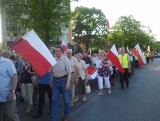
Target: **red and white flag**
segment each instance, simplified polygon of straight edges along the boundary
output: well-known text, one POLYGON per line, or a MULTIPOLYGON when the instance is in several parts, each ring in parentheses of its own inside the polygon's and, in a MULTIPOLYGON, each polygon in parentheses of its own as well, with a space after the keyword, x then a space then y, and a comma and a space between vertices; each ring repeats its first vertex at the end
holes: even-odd
POLYGON ((126 53, 130 52, 129 51, 128 45, 126 48, 126 53))
POLYGON ((131 52, 136 56, 138 57, 138 65, 140 66, 144 65, 144 63, 137 49, 135 48, 136 47, 132 48, 131 52))
POLYGON ((135 47, 139 53, 142 60, 144 64, 146 64, 146 60, 143 54, 139 45, 138 43, 135 47))
POLYGON ((67 47, 63 39, 62 42, 63 52, 65 53, 67 49, 67 47))
POLYGON ((118 67, 118 70, 122 73, 124 73, 124 70, 121 64, 119 59, 117 50, 114 44, 108 53, 107 56, 114 65, 117 69, 118 67))
POLYGON ((148 45, 147 51, 150 53, 150 46, 148 45))
POLYGON ((134 48, 131 49, 133 50, 131 50, 133 54, 137 56, 138 58, 138 65, 141 66, 147 63, 146 62, 144 55, 143 55, 139 45, 138 43, 134 48))
POLYGON ((37 73, 41 76, 45 74, 52 66, 56 64, 56 61, 52 55, 49 50, 46 46, 38 36, 35 32, 34 30, 31 30, 20 39, 13 44, 10 48, 16 51, 31 63, 31 64, 37 73))
POLYGON ((92 56, 92 52, 91 47, 89 51, 90 51, 90 56, 92 56))
POLYGON ((107 19, 106 23, 106 27, 109 31, 110 27, 110 24, 108 19, 107 19))

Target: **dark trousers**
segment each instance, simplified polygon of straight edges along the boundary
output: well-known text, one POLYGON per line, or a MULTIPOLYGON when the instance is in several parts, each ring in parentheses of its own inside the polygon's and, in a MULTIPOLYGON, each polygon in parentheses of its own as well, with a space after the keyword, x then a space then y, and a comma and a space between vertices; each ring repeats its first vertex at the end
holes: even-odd
POLYGON ((33 104, 36 105, 37 103, 38 92, 38 88, 34 86, 33 93, 33 104))
POLYGON ((81 80, 83 79, 80 77, 78 79, 78 83, 77 87, 76 94, 83 94, 84 96, 85 92, 85 80, 81 80))
POLYGON ((49 107, 51 112, 51 108, 52 96, 52 91, 50 87, 50 84, 39 84, 38 88, 39 96, 38 110, 38 114, 41 115, 43 114, 43 107, 45 99, 45 92, 47 92, 49 100, 49 107))
POLYGON ((135 63, 135 67, 138 68, 138 60, 136 60, 135 63))
POLYGON ((149 63, 149 59, 151 58, 147 57, 146 59, 147 63, 149 63))
POLYGON ((124 69, 125 72, 123 73, 124 74, 120 73, 120 80, 121 88, 124 88, 124 81, 126 81, 126 86, 128 87, 129 86, 129 82, 128 75, 129 75, 128 68, 124 69))

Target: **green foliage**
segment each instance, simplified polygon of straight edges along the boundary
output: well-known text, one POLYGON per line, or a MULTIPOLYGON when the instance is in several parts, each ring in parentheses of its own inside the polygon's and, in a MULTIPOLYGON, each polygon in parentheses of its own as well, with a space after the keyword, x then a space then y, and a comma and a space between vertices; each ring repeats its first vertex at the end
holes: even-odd
POLYGON ((144 50, 148 47, 147 46, 154 42, 155 39, 153 35, 152 36, 152 31, 147 27, 143 26, 140 22, 135 20, 133 17, 134 16, 121 16, 113 26, 111 29, 111 31, 109 37, 112 43, 117 45, 117 47, 119 47, 124 46, 124 47, 128 46, 130 48, 134 47, 137 43, 139 43, 142 49, 143 50, 144 50))
POLYGON ((150 45, 151 48, 150 48, 152 52, 160 52, 160 41, 154 41, 156 42, 152 43, 151 47, 150 45))
POLYGON ((105 28, 106 18, 102 11, 99 9, 94 8, 80 7, 75 8, 75 9, 72 14, 73 26, 73 33, 74 41, 78 43, 76 44, 84 43, 86 46, 86 51, 87 51, 89 47, 95 47, 99 48, 103 46, 105 42, 105 36, 107 33, 107 29, 105 28))
POLYGON ((61 35, 61 29, 67 27, 68 27, 68 23, 70 19, 71 15, 70 17, 71 10, 70 12, 70 0, 15 0, 13 3, 12 0, 3 0, 2 3, 2 5, 3 9, 7 16, 7 19, 13 19, 17 21, 18 21, 22 33, 25 33, 26 29, 34 29, 39 35, 46 44, 48 47, 51 43, 50 39, 56 41, 58 35, 61 35))

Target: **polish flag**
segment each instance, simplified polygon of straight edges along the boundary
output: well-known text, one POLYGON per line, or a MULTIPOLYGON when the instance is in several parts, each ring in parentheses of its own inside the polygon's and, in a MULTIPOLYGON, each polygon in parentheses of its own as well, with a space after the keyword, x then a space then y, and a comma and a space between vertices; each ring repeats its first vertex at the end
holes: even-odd
POLYGON ((90 56, 92 56, 92 51, 90 47, 90 56))
POLYGON ((121 64, 119 59, 117 50, 115 46, 116 45, 113 45, 109 52, 108 51, 107 56, 110 60, 115 66, 117 69, 118 67, 118 70, 122 73, 124 73, 124 70, 121 64))
POLYGON ((63 52, 65 53, 67 49, 67 47, 63 39, 62 42, 63 52))
POLYGON ((106 22, 106 27, 109 31, 110 27, 110 24, 108 19, 106 22))
POLYGON ((135 47, 139 53, 142 60, 144 64, 146 64, 146 60, 143 54, 139 45, 138 43, 135 47))
POLYGON ((150 53, 150 46, 148 45, 147 51, 150 53))
POLYGON ((31 64, 37 73, 41 76, 45 74, 52 66, 56 64, 56 61, 52 55, 49 50, 46 46, 38 36, 35 32, 34 30, 31 30, 20 39, 17 41, 12 45, 11 44, 11 49, 12 49, 16 51, 31 63, 31 64))
POLYGON ((128 54, 129 50, 128 45, 126 48, 126 51, 128 54))
POLYGON ((88 66, 87 69, 87 71, 90 76, 91 73, 92 75, 95 70, 95 67, 91 66, 88 66))
POLYGON ((135 47, 136 48, 132 48, 132 50, 131 50, 133 54, 137 56, 138 58, 138 65, 141 66, 147 63, 146 62, 146 61, 143 54, 142 53, 141 49, 140 48, 138 43, 135 47))
POLYGON ((132 48, 132 50, 131 50, 134 55, 138 57, 138 65, 140 66, 144 65, 143 61, 137 49, 136 48, 132 48))

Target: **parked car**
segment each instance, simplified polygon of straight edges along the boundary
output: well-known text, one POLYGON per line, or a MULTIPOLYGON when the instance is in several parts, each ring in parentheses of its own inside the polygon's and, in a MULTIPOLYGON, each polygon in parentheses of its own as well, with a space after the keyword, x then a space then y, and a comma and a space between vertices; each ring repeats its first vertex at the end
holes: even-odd
POLYGON ((154 53, 154 56, 155 58, 160 57, 160 53, 154 53))

